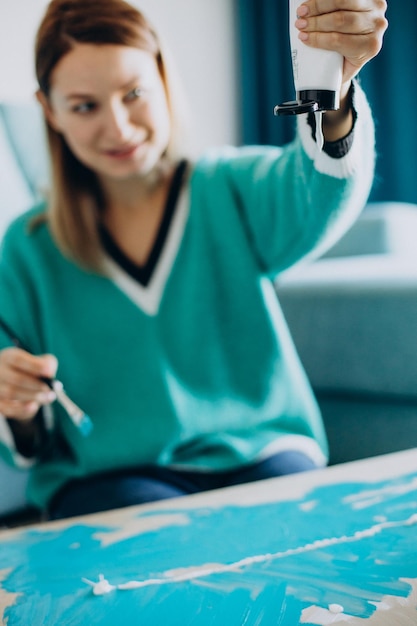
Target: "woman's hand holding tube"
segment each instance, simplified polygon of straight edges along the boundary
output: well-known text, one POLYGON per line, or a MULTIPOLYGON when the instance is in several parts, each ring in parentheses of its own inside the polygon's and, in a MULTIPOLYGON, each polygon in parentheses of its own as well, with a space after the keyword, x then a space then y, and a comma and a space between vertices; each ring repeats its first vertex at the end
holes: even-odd
POLYGON ((332 50, 341 54, 344 58, 340 110, 333 112, 325 112, 323 123, 323 130, 327 141, 334 141, 346 135, 350 132, 353 123, 352 114, 346 102, 351 81, 365 64, 379 53, 388 22, 385 16, 387 5, 386 0, 308 0, 300 4, 297 13, 298 17, 296 25, 300 32, 299 37, 306 45, 322 49, 332 50))
POLYGON ((35 356, 19 348, 13 347, 0 350, 0 414, 19 421, 23 424, 29 424, 41 406, 55 401, 55 394, 46 383, 42 381, 42 377, 54 378, 57 370, 57 359, 52 355, 35 356))
POLYGON ((344 57, 343 82, 348 83, 369 60, 376 56, 382 47, 383 36, 388 25, 385 15, 387 4, 385 0, 308 0, 301 4, 297 12, 299 18, 295 24, 300 31, 300 39, 306 44, 317 48, 337 51, 344 57))

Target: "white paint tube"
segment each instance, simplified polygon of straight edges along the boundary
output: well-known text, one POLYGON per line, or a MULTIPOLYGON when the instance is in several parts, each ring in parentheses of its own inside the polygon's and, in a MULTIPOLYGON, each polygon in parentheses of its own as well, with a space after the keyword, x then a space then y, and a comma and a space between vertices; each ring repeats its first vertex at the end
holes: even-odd
POLYGON ((323 142, 322 129, 322 111, 337 110, 340 104, 340 91, 342 82, 343 56, 337 52, 309 47, 298 38, 299 30, 294 26, 297 19, 297 10, 302 0, 289 0, 289 29, 293 75, 296 94, 296 100, 282 103, 274 108, 275 115, 293 115, 303 113, 314 112, 316 117, 316 139, 321 150, 323 142))

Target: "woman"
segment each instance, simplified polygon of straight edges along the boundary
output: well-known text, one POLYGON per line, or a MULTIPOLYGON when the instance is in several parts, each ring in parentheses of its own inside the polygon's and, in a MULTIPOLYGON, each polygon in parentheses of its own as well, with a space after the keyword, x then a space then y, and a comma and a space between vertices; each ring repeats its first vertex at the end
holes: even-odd
POLYGON ((28 498, 52 519, 185 494, 323 466, 327 459, 327 444, 319 411, 293 346, 273 290, 273 279, 282 271, 328 245, 351 223, 366 200, 373 179, 373 125, 363 92, 352 80, 364 63, 378 52, 386 26, 385 3, 380 0, 346 0, 344 11, 335 0, 303 2, 296 25, 305 44, 337 50, 345 57, 340 110, 324 114, 325 150, 317 152, 310 124, 302 116, 295 141, 284 148, 229 148, 211 152, 191 164, 181 146, 180 119, 166 56, 156 33, 141 13, 121 0, 52 0, 40 25, 36 43, 36 68, 39 85, 38 98, 45 114, 51 158, 52 186, 49 201, 15 220, 3 241, 0 265, 0 312, 26 348, 10 347, 9 338, 0 332, 0 411, 3 420, 1 452, 15 463, 33 463, 28 498), (44 380, 58 375, 73 399, 89 414, 95 428, 87 438, 81 434, 44 380))

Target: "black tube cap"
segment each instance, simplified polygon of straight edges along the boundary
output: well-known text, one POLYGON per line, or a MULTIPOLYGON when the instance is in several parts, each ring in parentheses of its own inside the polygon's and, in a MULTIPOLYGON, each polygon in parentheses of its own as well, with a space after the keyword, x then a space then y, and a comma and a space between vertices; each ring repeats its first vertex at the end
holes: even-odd
POLYGON ((337 110, 340 105, 340 99, 339 92, 328 90, 302 90, 297 92, 297 100, 293 101, 285 102, 274 107, 274 115, 293 115, 318 111, 337 110))
POLYGON ((340 105, 340 96, 338 91, 326 90, 320 89, 315 90, 303 90, 297 92, 297 98, 302 102, 312 100, 318 103, 318 110, 322 111, 331 110, 337 110, 340 105))
POLYGON ((288 101, 274 107, 274 115, 296 115, 298 114, 314 112, 319 110, 318 103, 312 100, 307 100, 303 101, 288 101))

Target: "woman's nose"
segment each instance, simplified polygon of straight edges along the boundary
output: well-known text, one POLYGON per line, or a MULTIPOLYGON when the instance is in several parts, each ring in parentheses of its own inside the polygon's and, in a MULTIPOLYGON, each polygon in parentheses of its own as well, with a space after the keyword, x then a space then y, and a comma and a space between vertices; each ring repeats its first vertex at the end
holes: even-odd
POLYGON ((122 102, 114 102, 109 105, 107 114, 105 118, 105 129, 107 134, 110 138, 119 140, 129 138, 131 134, 131 130, 132 126, 128 109, 122 102))

